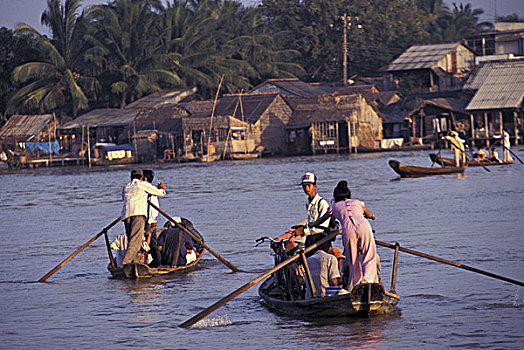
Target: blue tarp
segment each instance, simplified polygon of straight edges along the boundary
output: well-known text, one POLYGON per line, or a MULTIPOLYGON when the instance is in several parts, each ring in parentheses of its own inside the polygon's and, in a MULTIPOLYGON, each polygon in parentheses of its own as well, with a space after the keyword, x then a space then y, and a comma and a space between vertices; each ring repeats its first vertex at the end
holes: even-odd
POLYGON ((30 153, 32 153, 36 151, 39 151, 45 154, 49 154, 50 152, 50 145, 51 147, 51 152, 56 155, 59 155, 60 148, 59 144, 57 140, 54 141, 49 143, 50 142, 33 143, 27 142, 25 143, 27 151, 30 153))

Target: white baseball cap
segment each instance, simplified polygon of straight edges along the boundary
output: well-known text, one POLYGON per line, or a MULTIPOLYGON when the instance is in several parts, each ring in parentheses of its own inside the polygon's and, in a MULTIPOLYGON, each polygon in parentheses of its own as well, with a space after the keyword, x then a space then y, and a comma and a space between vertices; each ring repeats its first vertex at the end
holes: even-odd
POLYGON ((311 172, 307 172, 302 176, 300 185, 315 184, 316 184, 317 180, 316 176, 312 173, 311 172))

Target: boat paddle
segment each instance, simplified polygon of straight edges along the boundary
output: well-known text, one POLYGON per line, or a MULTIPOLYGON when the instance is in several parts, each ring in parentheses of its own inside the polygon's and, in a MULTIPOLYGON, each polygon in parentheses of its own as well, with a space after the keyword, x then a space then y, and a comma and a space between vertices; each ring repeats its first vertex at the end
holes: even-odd
POLYGON ((524 164, 524 162, 510 149, 506 147, 502 144, 503 149, 505 149, 509 151, 521 164, 524 164))
MULTIPOLYGON (((188 320, 179 325, 181 327, 187 328, 193 325, 239 295, 263 279, 301 257, 301 255, 297 253, 286 260, 275 266, 263 274, 257 277, 212 305, 202 311, 188 320)), ((303 253, 305 254, 328 241, 334 239, 342 230, 338 230, 330 234, 316 243, 306 248, 303 253)))
POLYGON ((173 224, 186 233, 194 240, 198 242, 203 246, 213 255, 220 261, 228 267, 234 272, 246 272, 239 269, 225 259, 217 253, 210 248, 203 240, 191 232, 183 225, 179 223, 172 217, 162 210, 152 202, 148 200, 149 205, 160 213, 173 223, 173 224))
POLYGON ((106 233, 111 228, 119 222, 122 221, 120 217, 116 218, 112 223, 107 226, 100 232, 83 245, 76 251, 49 272, 44 276, 37 281, 40 282, 44 282, 51 276, 60 269, 71 260, 78 254, 97 239, 102 235, 106 233))
MULTIPOLYGON (((460 268, 470 271, 485 275, 490 277, 498 279, 514 284, 521 286, 524 286, 524 282, 518 281, 486 271, 482 270, 466 265, 434 256, 407 248, 399 247, 399 250, 410 254, 426 258, 427 259, 439 262, 460 268)), ((375 239, 376 244, 382 246, 393 249, 395 249, 395 245, 376 240, 375 239)))

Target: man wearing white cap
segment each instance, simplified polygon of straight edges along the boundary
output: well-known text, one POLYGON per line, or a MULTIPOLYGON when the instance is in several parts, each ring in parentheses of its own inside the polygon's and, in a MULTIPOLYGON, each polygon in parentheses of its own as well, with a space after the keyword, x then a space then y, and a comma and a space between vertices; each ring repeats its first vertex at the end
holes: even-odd
MULTIPOLYGON (((304 192, 308 197, 307 204, 306 202, 307 218, 304 227, 299 228, 295 231, 297 235, 311 235, 324 232, 323 228, 313 228, 308 227, 308 224, 313 224, 321 217, 328 212, 329 207, 329 203, 316 192, 318 186, 317 183, 317 178, 312 172, 307 172, 302 176, 300 185, 301 185, 304 192)), ((330 219, 328 219, 319 225, 328 229, 330 219)))

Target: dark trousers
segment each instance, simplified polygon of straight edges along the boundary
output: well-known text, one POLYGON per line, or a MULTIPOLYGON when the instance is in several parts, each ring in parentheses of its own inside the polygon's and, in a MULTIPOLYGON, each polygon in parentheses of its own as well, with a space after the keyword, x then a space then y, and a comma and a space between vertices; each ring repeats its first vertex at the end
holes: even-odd
POLYGON ((143 238, 146 221, 146 216, 132 216, 124 219, 124 225, 126 230, 126 234, 128 238, 128 245, 126 253, 124 258, 123 263, 128 263, 137 262, 137 255, 142 245, 143 238))

